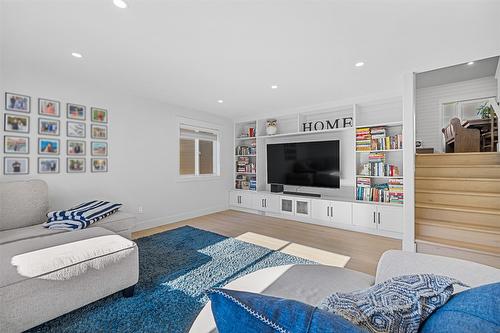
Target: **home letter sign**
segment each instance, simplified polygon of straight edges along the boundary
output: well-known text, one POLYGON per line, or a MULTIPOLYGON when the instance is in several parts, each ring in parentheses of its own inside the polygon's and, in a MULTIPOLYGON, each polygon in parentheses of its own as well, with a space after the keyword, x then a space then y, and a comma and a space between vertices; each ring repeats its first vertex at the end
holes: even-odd
POLYGON ((318 131, 335 129, 339 128, 339 123, 342 119, 342 124, 344 128, 347 127, 351 127, 353 126, 352 121, 352 117, 348 117, 344 118, 341 118, 333 120, 335 121, 325 120, 326 121, 304 122, 303 125, 303 132, 312 131, 318 131))

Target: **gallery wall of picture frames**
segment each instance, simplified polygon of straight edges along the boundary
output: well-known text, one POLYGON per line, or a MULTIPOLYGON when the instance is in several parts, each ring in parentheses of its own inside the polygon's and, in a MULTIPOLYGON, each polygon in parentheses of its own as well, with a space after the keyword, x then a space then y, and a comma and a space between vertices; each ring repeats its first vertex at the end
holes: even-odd
POLYGON ((65 112, 61 110, 62 103, 56 99, 44 98, 38 98, 37 108, 39 112, 32 112, 32 97, 6 91, 3 116, 3 171, 4 175, 24 175, 32 173, 47 174, 57 174, 65 171, 67 174, 91 172, 96 173, 108 172, 108 109, 93 107, 88 108, 84 105, 71 103, 66 103, 65 112), (36 140, 37 150, 37 157, 32 170, 30 170, 30 140, 36 140), (66 168, 61 168, 61 161, 65 162, 66 168), (37 127, 33 132, 31 127, 37 127), (65 158, 60 156, 65 153, 65 158))

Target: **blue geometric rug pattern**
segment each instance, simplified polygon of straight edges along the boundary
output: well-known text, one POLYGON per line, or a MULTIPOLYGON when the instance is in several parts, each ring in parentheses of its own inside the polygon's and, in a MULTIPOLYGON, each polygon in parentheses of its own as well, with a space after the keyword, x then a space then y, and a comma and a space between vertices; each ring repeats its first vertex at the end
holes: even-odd
POLYGON ((176 229, 136 240, 139 248, 139 256, 140 270, 139 279, 133 298, 124 298, 120 292, 88 305, 36 327, 28 332, 154 332, 183 333, 188 331, 192 323, 207 301, 204 291, 210 288, 222 286, 246 274, 263 268, 281 265, 311 263, 310 261, 210 232, 186 226, 176 229))

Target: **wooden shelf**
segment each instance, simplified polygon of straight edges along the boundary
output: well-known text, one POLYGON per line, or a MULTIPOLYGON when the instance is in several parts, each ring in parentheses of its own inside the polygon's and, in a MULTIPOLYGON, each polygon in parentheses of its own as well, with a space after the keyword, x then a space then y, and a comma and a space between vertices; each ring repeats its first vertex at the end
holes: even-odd
POLYGON ((257 138, 270 138, 277 137, 296 136, 305 135, 318 134, 331 133, 340 132, 348 130, 354 130, 354 127, 346 127, 344 128, 340 128, 327 130, 313 131, 309 131, 303 132, 305 131, 299 132, 284 133, 280 134, 272 135, 257 136, 257 138))

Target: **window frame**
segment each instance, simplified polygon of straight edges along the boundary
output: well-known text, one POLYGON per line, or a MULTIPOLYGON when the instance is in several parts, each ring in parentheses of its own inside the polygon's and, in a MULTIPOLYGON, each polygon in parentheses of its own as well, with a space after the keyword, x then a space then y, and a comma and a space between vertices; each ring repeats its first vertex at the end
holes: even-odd
POLYGON ((177 117, 177 139, 176 148, 177 152, 176 156, 177 180, 181 182, 186 181, 195 181, 214 180, 220 178, 221 160, 221 151, 220 147, 221 145, 222 131, 220 126, 215 124, 193 119, 181 117, 177 117), (180 140, 182 139, 181 132, 181 128, 203 131, 211 133, 216 136, 216 140, 195 138, 195 152, 194 150, 195 158, 195 173, 187 175, 180 175, 180 140), (213 174, 199 174, 199 163, 200 159, 199 142, 200 140, 213 141, 213 174))

